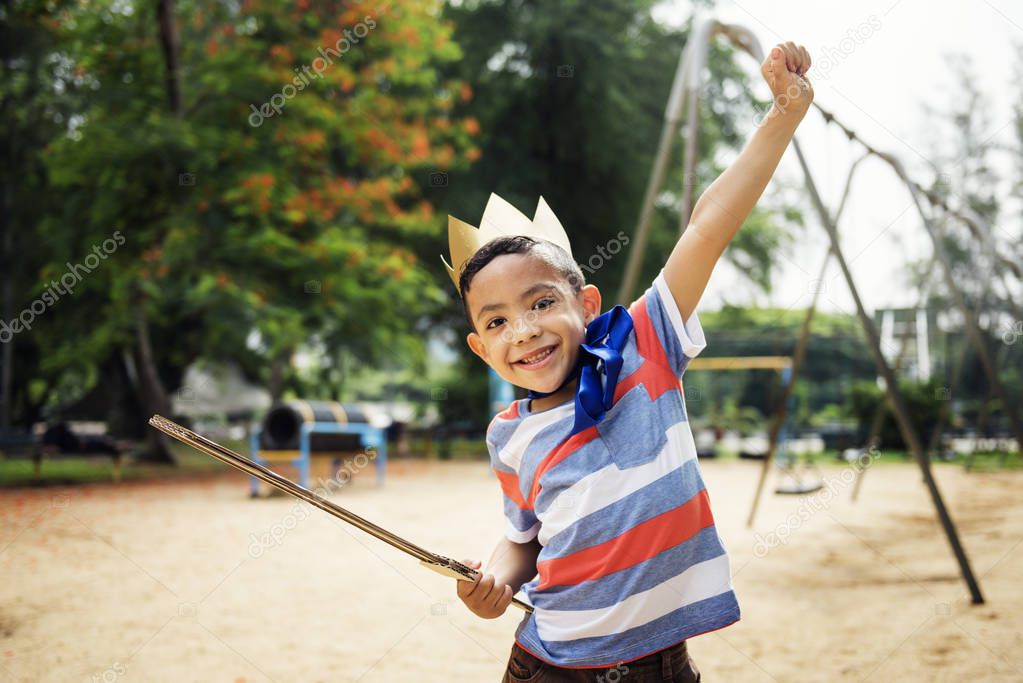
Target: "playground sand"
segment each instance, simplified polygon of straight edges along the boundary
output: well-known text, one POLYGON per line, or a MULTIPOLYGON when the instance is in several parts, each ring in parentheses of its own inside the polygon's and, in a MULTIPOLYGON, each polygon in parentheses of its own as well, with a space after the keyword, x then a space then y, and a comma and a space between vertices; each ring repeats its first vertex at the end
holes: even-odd
MULTIPOLYGON (((452 584, 397 551, 324 514, 283 497, 249 500, 245 480, 230 473, 202 480, 0 491, 0 681, 471 681, 499 681, 521 613, 513 609, 497 620, 478 620, 459 604, 452 584)), ((729 549, 743 617, 737 625, 690 640, 690 651, 708 681, 1019 681, 1023 675, 1023 472, 965 473, 957 467, 938 467, 935 474, 987 599, 987 605, 973 606, 915 466, 887 465, 870 470, 857 504, 850 501, 850 471, 838 466, 823 469, 830 487, 812 498, 766 496, 752 531, 745 526, 758 470, 756 463, 707 461, 703 467, 721 535, 729 549)), ((486 560, 502 529, 497 483, 483 463, 391 462, 385 488, 375 488, 370 470, 333 495, 335 501, 438 553, 486 560)))

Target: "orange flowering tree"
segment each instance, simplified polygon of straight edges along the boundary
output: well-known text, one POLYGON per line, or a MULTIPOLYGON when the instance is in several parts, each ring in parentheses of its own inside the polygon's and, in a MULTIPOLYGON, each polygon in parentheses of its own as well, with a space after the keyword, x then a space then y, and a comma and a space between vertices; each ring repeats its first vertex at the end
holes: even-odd
POLYGON ((40 272, 40 284, 59 276, 67 263, 119 230, 124 242, 79 283, 75 296, 84 306, 57 306, 37 328, 53 373, 97 364, 126 350, 139 357, 145 331, 159 377, 168 392, 179 386, 186 365, 199 358, 233 358, 278 393, 289 383, 291 354, 303 344, 323 349, 328 360, 341 348, 370 365, 401 356, 423 357, 423 321, 448 300, 437 284, 438 264, 420 262, 415 245, 446 242, 443 217, 435 213, 425 190, 478 156, 476 120, 452 113, 471 93, 463 82, 442 78, 437 67, 461 57, 437 0, 341 2, 246 0, 239 5, 193 2, 170 3, 173 24, 162 24, 153 3, 82 2, 46 20, 62 38, 68 78, 89 93, 89 107, 73 120, 68 136, 52 144, 45 155, 56 197, 51 218, 38 228, 50 263, 40 272))

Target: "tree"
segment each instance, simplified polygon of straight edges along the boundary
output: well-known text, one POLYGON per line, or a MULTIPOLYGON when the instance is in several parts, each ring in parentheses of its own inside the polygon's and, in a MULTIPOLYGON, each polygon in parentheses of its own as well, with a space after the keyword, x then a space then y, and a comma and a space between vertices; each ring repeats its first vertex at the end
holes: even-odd
MULTIPOLYGON (((169 392, 178 387, 186 367, 194 360, 231 358, 279 395, 294 373, 289 359, 301 345, 323 346, 331 359, 348 352, 366 363, 379 363, 396 353, 422 353, 421 320, 444 301, 432 275, 406 246, 415 238, 440 238, 440 225, 422 189, 433 170, 462 166, 472 152, 476 122, 452 114, 453 105, 466 92, 459 82, 438 76, 437 65, 460 57, 434 2, 420 0, 400 3, 244 2, 240 6, 178 2, 176 26, 180 39, 180 111, 169 99, 167 44, 153 6, 90 2, 58 17, 65 49, 77 73, 94 85, 74 135, 53 144, 46 155, 50 181, 63 200, 38 230, 48 260, 41 283, 60 276, 70 256, 87 254, 119 233, 123 241, 75 287, 75 306, 57 305, 35 331, 48 350, 44 371, 52 377, 74 372, 90 376, 110 362, 122 364, 138 396, 146 391, 139 381, 150 369, 169 392), (148 329, 152 353, 147 359, 144 341, 148 329)), ((102 390, 102 376, 90 384, 102 390)))
MULTIPOLYGON (((988 96, 979 89, 971 59, 964 55, 948 55, 946 60, 954 80, 951 97, 940 105, 924 105, 931 124, 922 128, 930 133, 927 148, 936 150, 933 160, 935 179, 928 191, 956 209, 970 212, 980 218, 982 233, 975 232, 958 219, 934 211, 938 233, 952 266, 952 277, 963 294, 972 313, 980 319, 986 343, 996 361, 1002 381, 1014 401, 1021 400, 1019 364, 1011 361, 1011 344, 1000 343, 1004 330, 1011 330, 1015 317, 1012 291, 1002 288, 1011 278, 999 256, 1016 247, 1018 240, 1006 239, 1008 234, 1002 209, 1004 195, 997 167, 992 158, 1001 145, 993 134, 988 96)), ((965 353, 964 366, 956 395, 971 413, 999 410, 998 404, 976 408, 975 404, 986 403, 989 389, 976 349, 963 349, 969 342, 964 332, 955 329, 950 357, 945 358, 941 371, 950 375, 960 353, 965 353)), ((954 309, 953 299, 941 281, 934 283, 926 305, 939 311, 954 309)), ((930 252, 909 265, 917 287, 929 279, 935 281, 930 252)), ((960 317, 955 309, 949 319, 954 321, 960 317)))
POLYGON ((48 390, 45 381, 33 384, 32 370, 39 365, 42 352, 29 330, 15 332, 11 327, 31 326, 36 313, 26 308, 33 300, 21 300, 21 292, 31 292, 43 257, 35 248, 33 229, 53 202, 53 194, 47 183, 41 152, 48 144, 66 133, 80 105, 83 82, 73 77, 70 63, 58 51, 58 36, 51 18, 55 3, 22 1, 0 5, 0 204, 0 429, 10 428, 16 417, 25 426, 37 417, 48 390))
MULTIPOLYGON (((634 228, 655 153, 671 83, 689 31, 666 26, 653 19, 654 0, 527 2, 520 0, 474 1, 446 6, 445 15, 454 21, 464 58, 447 66, 452 76, 472 84, 474 95, 460 109, 480 122, 480 157, 468 171, 450 174, 443 185, 431 189, 444 211, 476 225, 490 192, 495 191, 529 214, 540 194, 551 204, 572 240, 574 257, 584 268, 587 281, 599 286, 609 308, 625 268, 624 239, 634 228)), ((757 103, 733 49, 717 41, 710 52, 708 91, 701 110, 699 153, 695 197, 723 171, 721 152, 742 147, 753 124, 757 103)), ((798 221, 798 213, 760 208, 754 211, 725 255, 759 287, 769 288, 775 256, 798 221)), ((683 177, 680 139, 673 153, 674 165, 659 201, 641 282, 651 282, 678 238, 683 177)), ((486 425, 486 395, 467 396, 465 403, 444 406, 449 414, 473 415, 486 425)), ((445 325, 465 334, 466 328, 457 294, 447 285, 451 303, 445 325)), ((459 372, 486 375, 479 361, 460 343, 459 372)), ((446 244, 433 241, 421 245, 421 257, 435 263, 446 244)), ((443 268, 436 268, 439 280, 445 279, 443 268)), ((485 380, 473 384, 485 388, 485 380)))

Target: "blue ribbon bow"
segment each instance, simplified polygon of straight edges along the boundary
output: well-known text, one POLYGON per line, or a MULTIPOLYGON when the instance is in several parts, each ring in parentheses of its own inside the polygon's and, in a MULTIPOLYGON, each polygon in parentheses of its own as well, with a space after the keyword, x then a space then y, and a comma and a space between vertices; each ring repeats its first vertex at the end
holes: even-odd
POLYGON ((617 305, 588 324, 584 343, 580 344, 580 354, 574 369, 558 389, 548 393, 529 391, 529 399, 545 397, 555 393, 578 376, 579 382, 575 399, 575 420, 571 434, 576 434, 600 422, 611 407, 618 378, 623 362, 621 351, 634 327, 632 318, 625 307, 617 305))

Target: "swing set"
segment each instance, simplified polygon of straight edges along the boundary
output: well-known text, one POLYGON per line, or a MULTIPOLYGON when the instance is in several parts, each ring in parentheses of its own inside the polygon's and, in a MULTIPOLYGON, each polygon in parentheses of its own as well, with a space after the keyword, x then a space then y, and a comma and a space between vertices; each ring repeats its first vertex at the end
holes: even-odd
MULTIPOLYGON (((768 471, 771 462, 775 460, 781 482, 775 487, 775 493, 783 495, 804 495, 823 489, 822 478, 811 460, 807 456, 801 463, 789 444, 789 424, 784 414, 773 420, 767 451, 756 456, 763 464, 763 471, 768 471)), ((792 407, 793 397, 787 389, 793 378, 793 358, 786 356, 749 356, 745 357, 724 357, 694 358, 687 367, 687 371, 733 371, 767 369, 777 371, 788 404, 786 414, 792 407)))
MULTIPOLYGON (((1009 310, 1001 312, 1023 321, 1023 309, 1011 293, 1010 274, 1017 283, 1023 279, 1023 267, 1000 252, 992 237, 993 228, 967 206, 951 207, 948 201, 911 180, 903 164, 894 154, 877 149, 836 119, 835 115, 815 101, 812 105, 829 125, 837 127, 849 141, 863 148, 862 156, 852 163, 838 208, 832 212, 825 206, 801 148, 798 132, 792 139, 792 146, 803 174, 806 193, 829 242, 791 362, 789 374, 783 381, 783 396, 770 426, 770 442, 746 525, 752 525, 785 420, 794 385, 804 359, 809 332, 828 266, 837 262, 854 304, 869 350, 885 390, 885 401, 878 406, 877 426, 867 444, 874 442, 885 410, 891 409, 902 437, 918 465, 938 517, 975 605, 984 603, 982 593, 931 470, 931 455, 948 413, 946 405, 926 447, 896 381, 896 370, 883 353, 879 333, 861 298, 841 246, 838 224, 850 192, 851 182, 862 161, 872 157, 887 165, 906 189, 933 249, 931 271, 938 277, 964 320, 968 341, 978 355, 991 393, 1003 408, 1018 446, 1023 444, 1023 426, 1017 405, 1011 403, 981 329, 979 309, 970 306, 955 279, 940 229, 946 220, 964 225, 983 252, 984 264, 978 264, 978 271, 991 274, 983 282, 986 296, 998 285, 1009 310)), ((660 141, 640 212, 617 301, 630 302, 638 282, 655 203, 662 188, 670 152, 677 134, 683 133, 683 178, 695 178, 700 96, 706 85, 709 43, 719 35, 760 63, 765 57, 760 43, 749 29, 709 18, 695 19, 686 45, 682 51, 666 107, 660 141)), ((682 187, 679 233, 685 232, 693 205, 693 184, 687 181, 682 187)), ((809 487, 799 484, 778 487, 796 492, 809 487)), ((960 358, 951 381, 957 383, 962 364, 960 358)), ((863 481, 862 469, 858 474, 855 493, 863 481)))

